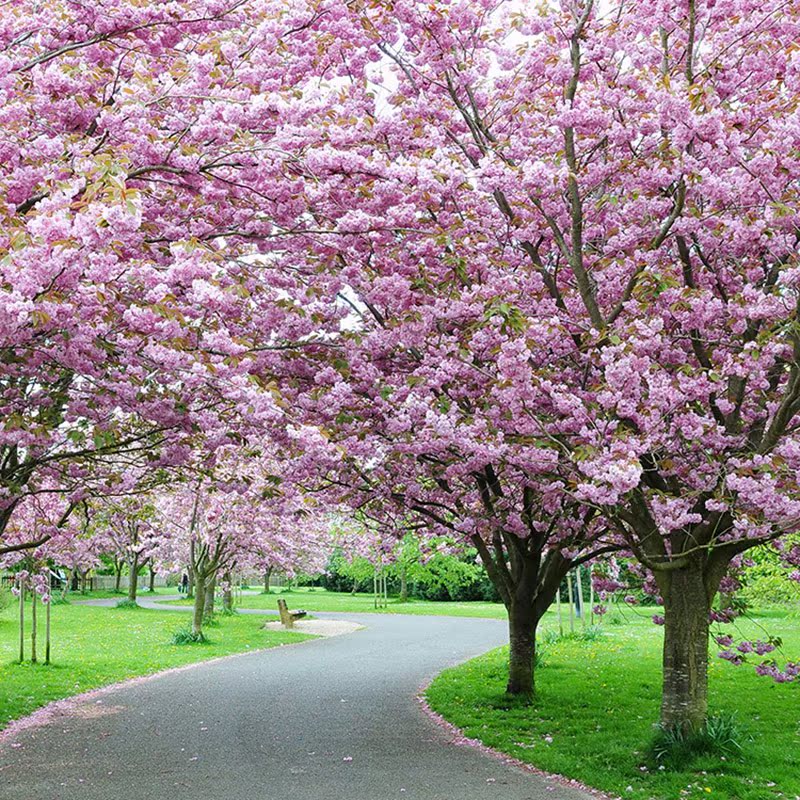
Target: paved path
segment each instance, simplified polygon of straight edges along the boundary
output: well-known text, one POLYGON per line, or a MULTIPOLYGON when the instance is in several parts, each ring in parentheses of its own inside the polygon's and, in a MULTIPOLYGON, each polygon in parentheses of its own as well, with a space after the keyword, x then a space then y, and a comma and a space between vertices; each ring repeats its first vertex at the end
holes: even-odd
POLYGON ((314 616, 353 620, 367 627, 355 633, 221 660, 117 689, 87 703, 84 708, 43 727, 20 732, 13 743, 0 744, 0 800, 168 800, 187 798, 209 800, 581 800, 588 796, 503 763, 471 747, 452 745, 443 731, 426 717, 415 698, 418 688, 445 667, 502 644, 506 636, 504 623, 496 620, 396 615, 321 614, 314 616))

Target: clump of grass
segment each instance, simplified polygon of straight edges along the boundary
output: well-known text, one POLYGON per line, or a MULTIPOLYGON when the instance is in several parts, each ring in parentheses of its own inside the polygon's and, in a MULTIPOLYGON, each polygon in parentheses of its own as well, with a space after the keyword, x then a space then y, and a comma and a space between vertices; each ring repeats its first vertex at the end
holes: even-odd
POLYGON ((740 755, 743 751, 743 744, 749 737, 734 713, 720 713, 709 718, 702 729, 686 731, 680 727, 668 728, 659 726, 647 753, 650 761, 667 770, 683 770, 699 758, 706 756, 719 756, 730 757, 740 755))
POLYGON ((174 633, 172 637, 172 644, 176 645, 197 644, 207 644, 209 641, 202 632, 198 633, 194 633, 190 628, 181 628, 174 633))
POLYGON ((51 596, 50 603, 52 606, 69 605, 70 601, 68 597, 63 596, 60 594, 55 594, 51 596))
POLYGON ((569 632, 561 633, 555 630, 548 630, 542 635, 541 640, 544 644, 554 644, 559 642, 572 641, 594 641, 600 639, 604 634, 602 627, 598 625, 592 625, 583 629, 569 632))
POLYGON ((120 600, 116 603, 115 608, 120 609, 140 609, 140 607, 136 601, 132 600, 125 598, 127 599, 120 600))

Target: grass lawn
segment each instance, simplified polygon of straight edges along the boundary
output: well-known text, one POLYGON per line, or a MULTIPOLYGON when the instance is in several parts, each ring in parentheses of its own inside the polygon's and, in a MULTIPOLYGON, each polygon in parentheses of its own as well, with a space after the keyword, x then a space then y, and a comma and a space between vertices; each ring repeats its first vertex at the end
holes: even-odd
MULTIPOLYGON (((752 740, 745 742, 743 756, 730 758, 705 757, 684 770, 672 772, 646 769, 644 750, 651 738, 659 709, 661 629, 651 624, 648 616, 627 612, 625 625, 604 624, 602 637, 593 641, 560 640, 543 647, 543 666, 538 673, 537 699, 532 706, 518 705, 504 695, 507 651, 504 647, 440 674, 426 693, 431 707, 472 737, 544 770, 562 774, 625 798, 667 800, 704 797, 731 800, 796 800, 800 795, 800 684, 778 684, 754 674, 751 666, 736 667, 718 658, 712 648, 710 683, 712 711, 735 712, 752 740)), ((776 610, 759 614, 753 623, 742 621, 739 628, 747 634, 760 625, 783 637, 785 658, 800 660, 800 616, 776 610)))
MULTIPOLYGON (((73 605, 55 605, 52 609, 52 664, 48 666, 15 663, 18 653, 17 605, 0 612, 0 729, 11 720, 25 715, 46 703, 107 684, 173 667, 252 649, 266 648, 313 638, 300 633, 265 631, 260 629, 264 618, 242 615, 221 618, 219 626, 206 629, 210 643, 178 646, 171 644, 172 634, 190 620, 169 611, 111 609, 73 605)), ((39 658, 44 658, 43 612, 40 616, 39 658)))
MULTIPOLYGON (((291 590, 273 589, 270 594, 244 594, 241 599, 241 608, 277 610, 277 599, 285 599, 290 609, 303 609, 311 612, 320 611, 359 613, 391 613, 425 615, 441 615, 466 617, 507 618, 504 606, 498 603, 476 601, 460 602, 410 600, 404 603, 394 598, 389 598, 387 609, 375 609, 373 593, 358 593, 354 595, 347 593, 330 592, 320 588, 301 587, 291 590)), ((190 605, 192 600, 169 601, 175 604, 190 605)))

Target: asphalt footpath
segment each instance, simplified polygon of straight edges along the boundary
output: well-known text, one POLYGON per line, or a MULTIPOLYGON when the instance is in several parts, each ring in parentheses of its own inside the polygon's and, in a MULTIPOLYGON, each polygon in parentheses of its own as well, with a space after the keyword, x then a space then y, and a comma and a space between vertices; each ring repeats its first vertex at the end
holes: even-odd
POLYGON ((420 688, 444 668, 486 651, 506 641, 506 626, 499 620, 408 615, 324 614, 315 612, 315 617, 352 620, 366 627, 353 633, 223 659, 133 683, 92 697, 40 727, 28 728, 0 745, 0 799, 11 800, 578 800, 589 795, 510 765, 472 746, 461 744, 426 715, 417 698, 420 688))

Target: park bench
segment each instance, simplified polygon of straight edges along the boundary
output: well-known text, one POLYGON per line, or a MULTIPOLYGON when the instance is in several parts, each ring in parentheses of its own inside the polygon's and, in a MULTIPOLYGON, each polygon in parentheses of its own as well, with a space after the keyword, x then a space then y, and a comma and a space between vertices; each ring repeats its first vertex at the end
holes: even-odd
POLYGON ((286 601, 282 599, 278 599, 278 607, 281 623, 288 628, 292 628, 296 619, 301 619, 308 614, 305 610, 289 610, 286 601))

